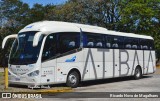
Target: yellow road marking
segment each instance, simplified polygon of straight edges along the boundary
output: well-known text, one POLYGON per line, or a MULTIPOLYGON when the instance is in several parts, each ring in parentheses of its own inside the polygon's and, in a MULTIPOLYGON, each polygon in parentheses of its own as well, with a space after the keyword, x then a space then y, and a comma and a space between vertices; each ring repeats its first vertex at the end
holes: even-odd
POLYGON ((47 89, 39 90, 36 92, 41 93, 53 93, 66 92, 73 92, 73 89, 68 87, 64 88, 62 88, 52 89, 53 88, 47 89))
POLYGON ((158 68, 160 68, 160 65, 155 66, 158 68))

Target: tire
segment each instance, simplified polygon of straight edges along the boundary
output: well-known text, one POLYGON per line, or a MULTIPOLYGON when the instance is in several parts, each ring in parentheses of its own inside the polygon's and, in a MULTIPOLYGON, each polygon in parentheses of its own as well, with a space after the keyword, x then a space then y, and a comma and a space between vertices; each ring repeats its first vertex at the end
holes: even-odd
POLYGON ((138 67, 135 69, 134 78, 134 79, 138 80, 139 79, 142 77, 142 72, 140 67, 138 67))
POLYGON ((78 73, 75 71, 74 71, 70 73, 69 74, 67 77, 67 81, 66 82, 67 86, 71 87, 72 88, 76 88, 78 86, 80 78, 78 73))

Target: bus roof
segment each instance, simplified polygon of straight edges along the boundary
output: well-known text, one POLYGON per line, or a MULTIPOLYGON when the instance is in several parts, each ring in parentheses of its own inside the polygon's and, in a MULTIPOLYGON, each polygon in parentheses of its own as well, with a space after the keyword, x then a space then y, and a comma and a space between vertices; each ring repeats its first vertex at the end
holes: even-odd
POLYGON ((29 31, 49 31, 54 33, 55 32, 80 32, 81 29, 83 32, 98 33, 103 34, 114 35, 123 36, 132 37, 139 38, 150 39, 154 40, 153 39, 151 36, 141 35, 131 33, 119 32, 108 30, 106 28, 95 26, 81 24, 75 23, 64 22, 58 21, 39 21, 41 22, 36 22, 28 25, 21 30, 20 31, 19 33, 29 31))

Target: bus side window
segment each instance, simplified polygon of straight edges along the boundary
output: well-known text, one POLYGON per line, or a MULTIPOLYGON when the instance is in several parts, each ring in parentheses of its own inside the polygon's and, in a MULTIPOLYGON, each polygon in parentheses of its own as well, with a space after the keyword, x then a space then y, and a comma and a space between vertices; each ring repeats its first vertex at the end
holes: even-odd
POLYGON ((111 46, 114 48, 118 48, 118 44, 116 43, 115 43, 111 46))
POLYGON ((89 47, 93 47, 94 45, 94 43, 92 42, 88 42, 87 46, 89 47))
POLYGON ((98 47, 102 47, 102 42, 99 42, 95 45, 98 47))
POLYGON ((55 56, 56 52, 56 39, 55 34, 49 34, 51 35, 47 36, 44 46, 42 57, 42 61, 46 60, 54 56, 55 56))
POLYGON ((110 48, 111 47, 111 43, 106 42, 108 43, 106 43, 106 48, 110 48))
POLYGON ((131 44, 128 44, 124 47, 126 47, 126 49, 131 49, 131 44))
POLYGON ((106 48, 111 48, 115 49, 122 48, 123 44, 123 40, 120 40, 123 38, 118 36, 113 36, 107 35, 106 38, 106 48))
POLYGON ((104 47, 103 42, 104 44, 103 39, 103 35, 102 34, 98 34, 95 36, 96 38, 95 42, 96 40, 96 46, 94 47, 99 48, 103 48, 104 47))
POLYGON ((148 46, 150 50, 154 50, 154 41, 152 40, 150 40, 148 41, 149 45, 148 46))
POLYGON ((132 49, 132 38, 125 37, 124 39, 124 43, 125 49, 132 49))
POLYGON ((91 48, 103 48, 104 44, 103 46, 103 38, 101 34, 91 33, 85 33, 86 37, 86 41, 85 39, 86 43, 85 41, 86 45, 84 45, 84 47, 91 48))
POLYGON ((148 40, 148 49, 150 50, 154 50, 154 41, 152 40, 148 40))
POLYGON ((80 45, 80 41, 79 43, 80 39, 80 33, 67 32, 65 33, 58 33, 58 45, 57 49, 60 55, 61 54, 62 54, 66 52, 70 51, 79 47, 80 45))
POLYGON ((118 38, 118 44, 120 49, 124 49, 124 36, 123 38, 122 36, 118 38))
POLYGON ((138 49, 138 45, 139 39, 130 37, 125 37, 124 40, 125 49, 138 49))
POLYGON ((90 38, 88 38, 87 47, 91 47, 90 48, 94 47, 94 39, 90 38))
POLYGON ((123 48, 124 44, 124 38, 121 36, 114 36, 114 38, 113 42, 112 47, 115 48, 123 49, 124 47, 123 48))
POLYGON ((144 39, 140 39, 140 46, 142 50, 148 50, 150 45, 149 44, 151 43, 147 42, 150 40, 144 39))
POLYGON ((132 45, 132 49, 137 49, 138 48, 137 45, 132 45))
POLYGON ((144 47, 143 45, 143 49, 146 49, 147 51, 148 47, 146 44, 144 47))
POLYGON ((106 48, 112 48, 113 46, 113 37, 108 35, 107 34, 105 38, 106 48))
POLYGON ((132 49, 139 49, 139 39, 137 38, 133 38, 132 43, 132 49))
POLYGON ((143 49, 146 50, 153 50, 154 48, 154 41, 149 39, 143 39, 143 43, 142 41, 143 45, 143 49))
POLYGON ((70 48, 75 47, 75 41, 70 41, 69 43, 69 47, 72 47, 70 48))
POLYGON ((118 40, 114 35, 113 39, 112 43, 113 41, 112 46, 114 48, 118 48, 118 43, 117 45, 118 40))

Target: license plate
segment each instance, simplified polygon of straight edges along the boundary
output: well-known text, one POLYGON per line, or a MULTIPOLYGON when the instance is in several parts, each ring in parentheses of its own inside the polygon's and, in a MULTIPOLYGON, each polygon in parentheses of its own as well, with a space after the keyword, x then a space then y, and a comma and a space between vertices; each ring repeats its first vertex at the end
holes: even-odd
POLYGON ((20 78, 15 78, 16 81, 20 81, 20 78))

